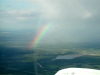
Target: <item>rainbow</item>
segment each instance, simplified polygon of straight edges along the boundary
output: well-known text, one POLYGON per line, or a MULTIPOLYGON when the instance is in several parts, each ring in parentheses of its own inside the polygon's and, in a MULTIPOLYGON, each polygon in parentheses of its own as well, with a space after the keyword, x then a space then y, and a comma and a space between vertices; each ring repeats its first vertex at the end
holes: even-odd
POLYGON ((31 49, 35 48, 39 43, 44 36, 47 32, 51 26, 53 24, 51 23, 48 24, 48 23, 44 25, 43 25, 38 32, 35 37, 34 39, 33 37, 33 39, 30 46, 31 49))

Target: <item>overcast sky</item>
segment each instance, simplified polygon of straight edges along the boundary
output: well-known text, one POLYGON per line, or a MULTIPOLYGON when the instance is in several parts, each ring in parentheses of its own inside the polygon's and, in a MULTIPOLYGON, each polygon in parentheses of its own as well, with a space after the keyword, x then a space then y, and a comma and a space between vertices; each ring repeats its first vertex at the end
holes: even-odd
POLYGON ((48 43, 52 44, 57 43, 69 43, 67 42, 76 43, 85 43, 83 42, 90 43, 100 43, 100 4, 100 0, 0 0, 0 30, 2 30, 2 32, 0 32, 0 37, 6 38, 10 39, 10 41, 4 40, 6 41, 2 41, 2 38, 0 44, 1 45, 16 46, 16 47, 21 45, 25 46, 25 45, 29 46, 28 45, 35 36, 35 35, 43 25, 48 23, 49 24, 53 22, 52 26, 48 29, 48 31, 42 39, 40 43, 48 43), (12 37, 15 36, 16 34, 16 37, 12 37), (15 30, 15 34, 14 32, 15 30))

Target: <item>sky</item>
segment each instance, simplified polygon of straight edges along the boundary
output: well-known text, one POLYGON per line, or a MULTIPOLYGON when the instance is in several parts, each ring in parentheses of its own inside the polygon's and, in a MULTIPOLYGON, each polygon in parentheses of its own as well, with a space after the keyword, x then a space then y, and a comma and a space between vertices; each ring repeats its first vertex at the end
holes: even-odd
POLYGON ((0 45, 4 46, 13 47, 28 47, 30 43, 36 36, 36 35, 41 28, 42 27, 46 24, 52 24, 44 36, 41 40, 39 44, 55 44, 62 43, 60 44, 71 43, 95 43, 100 44, 100 9, 99 11, 100 4, 100 0, 0 0, 0 45))

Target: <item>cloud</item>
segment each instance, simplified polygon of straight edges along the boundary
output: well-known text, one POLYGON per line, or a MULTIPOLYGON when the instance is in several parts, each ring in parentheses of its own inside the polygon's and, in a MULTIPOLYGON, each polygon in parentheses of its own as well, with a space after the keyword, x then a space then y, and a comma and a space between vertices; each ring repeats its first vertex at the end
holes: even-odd
POLYGON ((15 30, 18 29, 25 29, 34 28, 32 29, 36 28, 36 25, 40 16, 40 12, 36 11, 29 10, 25 11, 27 10, 15 11, 5 11, 2 10, 1 14, 0 12, 1 19, 0 17, 1 27, 0 25, 1 29, 6 29, 4 28, 8 29, 12 29, 10 30, 15 29, 15 30))
MULTIPOLYGON (((100 24, 100 22, 96 22, 99 20, 96 15, 100 16, 100 14, 98 12, 98 8, 97 10, 93 8, 97 5, 93 6, 92 5, 92 4, 89 6, 89 1, 84 1, 84 3, 82 3, 82 2, 78 0, 74 1, 76 0, 65 0, 61 1, 55 0, 56 1, 52 0, 38 0, 35 2, 39 3, 39 4, 44 11, 43 13, 47 14, 46 15, 46 16, 43 15, 45 18, 47 15, 47 20, 49 15, 49 18, 51 18, 51 20, 55 20, 56 18, 56 22, 57 21, 53 27, 55 28, 53 29, 52 30, 51 34, 48 33, 48 35, 50 35, 53 37, 47 36, 50 37, 52 41, 53 41, 55 37, 57 41, 56 42, 61 40, 62 42, 66 41, 65 42, 71 41, 76 42, 83 42, 98 41, 100 37, 99 34, 100 30, 95 26, 100 24), (88 9, 88 5, 90 8, 91 5, 91 10, 88 9), (84 4, 85 3, 87 3, 86 7, 84 4), (56 36, 54 35, 55 33, 56 35, 56 36), (97 12, 98 14, 96 14, 97 12), (60 38, 57 38, 58 37, 60 38)), ((95 3, 97 2, 95 1, 94 1, 95 3)), ((99 27, 100 29, 100 26, 98 26, 99 27)), ((91 4, 91 1, 90 2, 91 4)))
POLYGON ((84 14, 83 18, 87 19, 85 18, 91 18, 92 16, 92 14, 88 12, 84 13, 84 14))
MULTIPOLYGON (((32 5, 32 8, 24 10, 19 10, 15 8, 17 10, 5 10, 7 11, 2 10, 0 14, 1 18, 0 17, 1 24, 0 28, 3 29, 8 30, 6 29, 21 30, 26 30, 31 31, 35 34, 40 30, 42 26, 48 23, 49 24, 51 24, 52 20, 54 22, 42 40, 42 43, 58 43, 63 42, 61 43, 74 42, 100 42, 100 34, 99 36, 100 30, 100 12, 99 8, 100 6, 98 1, 91 0, 26 0, 28 4, 26 5, 32 5)), ((30 34, 30 38, 28 34, 26 35, 23 35, 23 37, 26 37, 28 35, 28 39, 32 40, 32 34, 30 34)), ((20 40, 22 38, 21 36, 20 40)), ((21 2, 23 1, 18 1, 21 2)), ((34 35, 33 37, 35 37, 34 35)))
POLYGON ((22 21, 23 20, 27 20, 29 18, 25 17, 18 17, 15 19, 22 21))
POLYGON ((92 14, 87 8, 85 8, 82 4, 82 2, 81 4, 79 0, 73 1, 75 0, 65 0, 61 1, 55 0, 29 0, 29 1, 33 2, 34 5, 35 1, 40 8, 40 11, 45 14, 43 16, 47 18, 56 19, 60 19, 60 20, 64 18, 73 18, 78 17, 83 18, 87 18, 93 15, 92 14))

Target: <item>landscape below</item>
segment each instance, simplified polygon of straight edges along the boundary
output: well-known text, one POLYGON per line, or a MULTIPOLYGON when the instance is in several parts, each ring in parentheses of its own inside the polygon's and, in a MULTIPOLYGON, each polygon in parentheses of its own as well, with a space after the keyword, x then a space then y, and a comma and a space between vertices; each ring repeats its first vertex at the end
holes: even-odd
POLYGON ((100 69, 100 49, 90 48, 68 48, 62 49, 58 48, 60 49, 54 48, 35 48, 34 50, 24 49, 10 48, 0 47, 0 75, 53 75, 59 70, 64 68, 75 67, 81 68, 85 68, 100 69))

